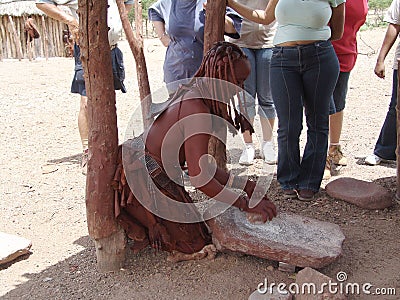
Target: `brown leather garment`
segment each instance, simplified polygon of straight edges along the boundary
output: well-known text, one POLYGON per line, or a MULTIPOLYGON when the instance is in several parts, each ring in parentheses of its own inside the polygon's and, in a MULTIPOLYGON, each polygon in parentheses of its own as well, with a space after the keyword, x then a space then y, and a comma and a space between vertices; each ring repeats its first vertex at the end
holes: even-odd
MULTIPOLYGON (((154 197, 146 178, 148 178, 148 169, 146 166, 146 161, 155 160, 151 163, 158 162, 142 149, 131 149, 128 158, 124 160, 124 166, 122 163, 122 146, 120 146, 117 170, 112 184, 115 190, 115 209, 116 217, 120 224, 125 230, 129 238, 134 239, 133 251, 137 252, 149 245, 158 250, 164 250, 169 252, 176 251, 190 254, 202 250, 204 246, 211 243, 211 237, 204 222, 192 223, 179 223, 166 220, 155 215, 145 208, 141 203, 146 203, 146 205, 154 205, 154 197), (129 169, 129 182, 135 185, 135 196, 132 192, 128 184, 124 167, 129 169), (140 202, 136 197, 140 196, 140 202)), ((193 201, 184 187, 169 179, 162 167, 158 168, 151 177, 156 187, 165 195, 174 200, 185 203, 193 203, 193 201)), ((157 205, 164 211, 168 211, 172 215, 184 212, 169 210, 168 203, 160 203, 159 199, 157 205)), ((190 211, 198 215, 198 211, 190 211)))

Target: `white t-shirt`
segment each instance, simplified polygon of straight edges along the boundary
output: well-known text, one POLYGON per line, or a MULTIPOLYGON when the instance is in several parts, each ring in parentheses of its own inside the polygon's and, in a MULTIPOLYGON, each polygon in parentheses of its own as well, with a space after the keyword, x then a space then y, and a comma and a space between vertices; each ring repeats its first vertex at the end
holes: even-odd
POLYGON ((331 35, 331 31, 328 25, 332 12, 331 7, 336 7, 346 1, 344 0, 279 0, 275 9, 275 15, 278 26, 274 40, 274 46, 285 42, 301 40, 328 40, 331 35))
POLYGON ((116 0, 108 0, 108 5, 109 5, 107 13, 108 18, 107 21, 108 27, 110 28, 108 32, 108 37, 110 45, 113 45, 117 43, 119 39, 120 35, 122 31, 122 23, 120 17, 116 0))
MULTIPOLYGON (((385 16, 384 21, 388 22, 389 23, 400 25, 400 0, 393 0, 385 16)), ((398 68, 398 64, 397 59, 400 59, 400 41, 395 51, 395 57, 393 65, 393 69, 397 70, 398 68)))
MULTIPOLYGON (((276 30, 277 25, 275 21, 268 25, 259 24, 248 20, 244 18, 243 19, 240 32, 240 39, 227 38, 228 41, 242 47, 254 49, 267 48, 273 48, 273 40, 276 30)), ((244 5, 254 9, 258 9, 265 10, 268 4, 269 0, 239 0, 238 2, 244 5)))

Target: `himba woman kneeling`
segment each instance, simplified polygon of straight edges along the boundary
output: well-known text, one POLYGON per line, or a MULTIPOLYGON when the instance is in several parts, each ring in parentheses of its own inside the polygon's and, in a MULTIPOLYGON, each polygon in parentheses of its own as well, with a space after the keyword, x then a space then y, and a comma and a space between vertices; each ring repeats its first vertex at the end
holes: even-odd
POLYGON ((203 59, 201 66, 189 84, 180 87, 150 127, 141 135, 125 142, 120 149, 120 159, 114 182, 116 193, 116 216, 129 237, 134 241, 132 249, 137 252, 149 245, 158 250, 164 250, 171 253, 169 260, 174 261, 193 259, 198 259, 215 254, 215 248, 211 242, 211 236, 204 221, 209 216, 215 216, 217 211, 232 205, 243 211, 258 216, 263 223, 276 216, 276 207, 267 197, 263 188, 257 186, 256 182, 232 175, 217 167, 208 154, 209 139, 219 126, 227 126, 234 134, 238 130, 252 130, 250 123, 235 109, 234 96, 241 97, 240 88, 250 72, 250 64, 241 49, 233 44, 225 42, 217 42, 208 52, 203 59), (204 214, 200 214, 182 183, 182 167, 186 163, 191 184, 209 197, 218 200, 204 214), (236 115, 232 117, 232 109, 236 115))

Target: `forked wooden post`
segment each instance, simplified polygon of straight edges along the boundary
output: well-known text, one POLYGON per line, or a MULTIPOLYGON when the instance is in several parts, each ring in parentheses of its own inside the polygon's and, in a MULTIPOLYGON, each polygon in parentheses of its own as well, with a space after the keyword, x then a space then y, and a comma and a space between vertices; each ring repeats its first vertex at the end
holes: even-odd
POLYGON ((110 50, 108 39, 107 14, 108 0, 100 0, 95 2, 88 0, 79 0, 80 34, 81 57, 85 72, 85 81, 88 98, 89 151, 89 155, 86 186, 86 204, 88 228, 89 234, 95 243, 98 269, 102 272, 119 270, 124 264, 126 243, 125 233, 116 221, 114 213, 114 191, 111 184, 115 172, 118 152, 118 137, 116 105, 110 50))
MULTIPOLYGON (((150 88, 146 63, 144 54, 143 45, 143 41, 141 29, 143 27, 137 25, 136 31, 136 35, 134 35, 124 4, 123 0, 116 0, 122 23, 125 34, 132 52, 135 60, 141 105, 142 113, 142 119, 144 128, 148 128, 152 121, 152 120, 149 116, 150 108, 152 100, 150 92, 150 88)), ((142 11, 141 4, 139 0, 135 0, 135 12, 136 24, 142 24, 142 11)))
MULTIPOLYGON (((225 20, 226 0, 210 0, 207 2, 206 17, 204 32, 204 53, 205 55, 215 42, 224 40, 225 20), (206 21, 211 20, 213 21, 206 21)), ((226 155, 226 147, 225 143, 226 141, 227 127, 225 126, 221 128, 216 129, 221 131, 219 136, 224 137, 224 141, 219 140, 215 137, 211 137, 209 143, 209 152, 216 160, 218 167, 227 170, 226 164, 227 160, 226 155)))

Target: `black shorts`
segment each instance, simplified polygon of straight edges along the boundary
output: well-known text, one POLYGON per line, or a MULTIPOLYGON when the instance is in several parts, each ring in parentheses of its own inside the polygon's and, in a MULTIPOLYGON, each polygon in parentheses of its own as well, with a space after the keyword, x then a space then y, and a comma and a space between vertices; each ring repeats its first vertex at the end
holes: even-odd
POLYGON ((84 77, 84 71, 82 70, 76 70, 74 74, 74 76, 71 87, 71 93, 76 93, 81 95, 82 96, 86 96, 86 91, 84 77))
POLYGON ((74 77, 71 86, 71 93, 76 93, 81 95, 82 96, 86 96, 86 91, 84 77, 84 72, 82 67, 82 63, 80 57, 80 49, 78 45, 74 43, 74 52, 75 68, 74 77))

